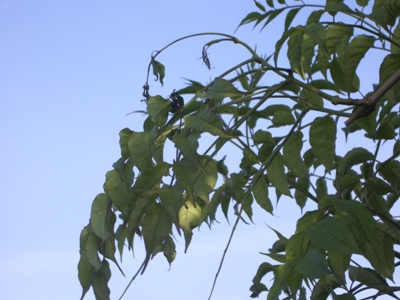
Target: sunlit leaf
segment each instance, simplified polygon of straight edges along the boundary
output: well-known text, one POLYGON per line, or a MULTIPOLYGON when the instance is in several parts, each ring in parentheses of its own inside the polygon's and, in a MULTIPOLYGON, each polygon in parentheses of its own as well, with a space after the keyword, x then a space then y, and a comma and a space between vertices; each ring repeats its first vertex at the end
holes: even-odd
POLYGON ((181 208, 179 211, 179 224, 182 229, 183 229, 185 236, 185 252, 186 252, 191 240, 192 234, 192 229, 195 228, 201 224, 202 218, 201 219, 202 214, 201 207, 198 205, 194 206, 191 201, 187 201, 181 208))

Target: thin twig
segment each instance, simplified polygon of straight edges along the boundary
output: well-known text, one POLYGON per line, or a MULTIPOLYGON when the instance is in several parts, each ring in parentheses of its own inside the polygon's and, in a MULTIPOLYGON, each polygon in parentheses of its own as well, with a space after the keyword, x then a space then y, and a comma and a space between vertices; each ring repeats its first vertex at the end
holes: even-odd
POLYGON ((136 273, 132 278, 123 292, 119 299, 120 300, 121 300, 135 279, 139 274, 143 268, 146 262, 146 259, 145 259, 140 267, 136 273))

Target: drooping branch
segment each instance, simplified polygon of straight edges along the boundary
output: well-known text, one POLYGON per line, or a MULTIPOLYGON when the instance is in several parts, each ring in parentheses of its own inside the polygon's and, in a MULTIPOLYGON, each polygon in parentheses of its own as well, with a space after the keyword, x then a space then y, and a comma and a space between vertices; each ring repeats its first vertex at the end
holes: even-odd
POLYGON ((375 109, 377 103, 388 91, 391 88, 400 80, 400 68, 371 96, 368 98, 360 100, 361 105, 362 107, 354 112, 350 117, 345 123, 346 126, 348 126, 358 119, 368 115, 372 113, 375 109))

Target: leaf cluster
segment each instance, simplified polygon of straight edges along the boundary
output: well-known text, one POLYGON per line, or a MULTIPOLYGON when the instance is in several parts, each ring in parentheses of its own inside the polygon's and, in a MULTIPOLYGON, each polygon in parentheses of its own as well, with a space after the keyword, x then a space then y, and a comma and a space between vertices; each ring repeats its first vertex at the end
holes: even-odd
MULTIPOLYGON (((275 229, 278 239, 265 255, 270 261, 261 264, 253 280, 251 297, 258 297, 263 291, 268 293, 267 299, 278 299, 283 292, 285 299, 306 299, 307 291, 311 291, 311 299, 325 299, 330 295, 335 299, 353 299, 364 290, 376 290, 376 297, 383 295, 398 299, 395 294, 400 288, 390 284, 400 256, 393 246, 400 243, 400 229, 398 217, 392 213, 400 196, 400 143, 398 133, 400 118, 398 112, 400 85, 397 80, 374 102, 374 108, 343 129, 340 124, 369 101, 365 95, 374 95, 375 90, 362 93, 361 77, 356 72, 368 51, 384 52, 379 70, 370 70, 380 75, 376 90, 392 79, 400 68, 400 6, 396 0, 357 1, 358 8, 352 9, 341 0, 327 0, 325 5, 306 4, 302 1, 266 0, 266 6, 254 0, 258 11, 248 14, 239 25, 253 24, 265 28, 277 17, 286 13, 282 37, 276 42, 274 55, 267 57, 259 54, 245 43, 230 35, 213 33, 193 35, 186 38, 207 34, 218 37, 204 45, 201 56, 208 67, 207 48, 225 42, 246 48, 249 58, 219 75, 206 85, 190 79, 187 86, 173 91, 170 98, 149 95, 148 79, 144 91, 147 108, 142 132, 134 132, 127 128, 120 132, 121 156, 106 175, 104 190, 93 202, 89 224, 82 231, 80 241, 79 279, 83 288, 82 299, 91 286, 97 299, 109 299, 110 260, 119 266, 115 256, 117 249, 121 257, 125 249, 133 251, 135 238, 143 238, 146 255, 138 273, 143 273, 151 259, 162 252, 170 265, 176 257, 175 238, 183 234, 186 252, 191 242, 194 229, 204 224, 212 226, 220 209, 227 220, 232 212, 236 219, 232 235, 238 222, 251 223, 254 209, 261 209, 273 215, 274 207, 272 199, 293 198, 304 214, 297 222, 295 234, 286 238, 275 229), (343 135, 346 139, 361 138, 360 146, 348 149, 337 141, 343 135), (279 67, 281 50, 285 44, 289 69, 279 67), (231 173, 225 161, 234 154, 241 156, 231 173), (299 13, 308 13, 307 22, 291 26, 299 13), (261 281, 270 273, 273 277, 272 285, 268 287, 261 281), (355 258, 362 256, 369 266, 361 266, 355 258), (354 93, 362 94, 362 99, 352 99, 354 93)), ((163 85, 165 67, 156 57, 180 39, 152 55, 149 69, 163 85)))

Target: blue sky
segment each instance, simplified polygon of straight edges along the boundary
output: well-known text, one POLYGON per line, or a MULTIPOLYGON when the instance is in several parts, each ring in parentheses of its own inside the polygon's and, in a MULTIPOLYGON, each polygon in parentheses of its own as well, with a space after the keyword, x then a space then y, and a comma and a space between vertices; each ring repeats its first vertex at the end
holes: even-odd
MULTIPOLYGON (((125 127, 140 131, 143 119, 140 114, 125 115, 135 110, 145 110, 145 104, 141 102, 143 86, 151 53, 177 38, 194 33, 211 31, 233 34, 240 20, 255 7, 252 1, 205 0, 131 1, 0 0, 0 136, 2 143, 1 167, 2 209, 0 213, 2 244, 0 262, 2 269, 0 280, 3 299, 79 299, 81 292, 76 267, 79 257, 79 232, 88 222, 92 200, 102 189, 106 173, 120 156, 118 132, 125 127)), ((207 299, 231 228, 224 218, 220 217, 221 224, 216 224, 211 231, 204 227, 196 233, 187 254, 183 254, 184 241, 179 239, 178 255, 170 270, 166 260, 160 255, 151 262, 145 274, 135 281, 124 299, 207 299)), ((285 218, 288 214, 292 220, 301 216, 298 207, 290 206, 291 212, 281 208, 274 217, 257 210, 255 217, 256 226, 240 225, 227 257, 212 299, 247 299, 250 294, 248 290, 258 265, 265 260, 258 252, 266 252, 276 239, 272 231, 267 229, 266 223, 288 235, 294 231, 294 223, 285 218)), ((175 46, 159 58, 166 67, 165 87, 151 81, 151 93, 168 96, 174 88, 181 88, 185 78, 206 82, 211 80, 229 66, 248 57, 245 52, 231 45, 218 46, 209 50, 213 69, 209 72, 200 60, 202 44, 208 39, 200 38, 175 46)), ((115 269, 110 283, 112 299, 117 299, 141 263, 143 255, 142 245, 137 243, 135 258, 125 254, 122 265, 126 279, 115 269)), ((238 30, 234 35, 254 46, 256 42, 261 53, 272 54, 275 38, 284 29, 281 23, 274 32, 264 31, 261 36, 249 27, 238 30)), ((90 290, 85 299, 94 299, 90 290)))

